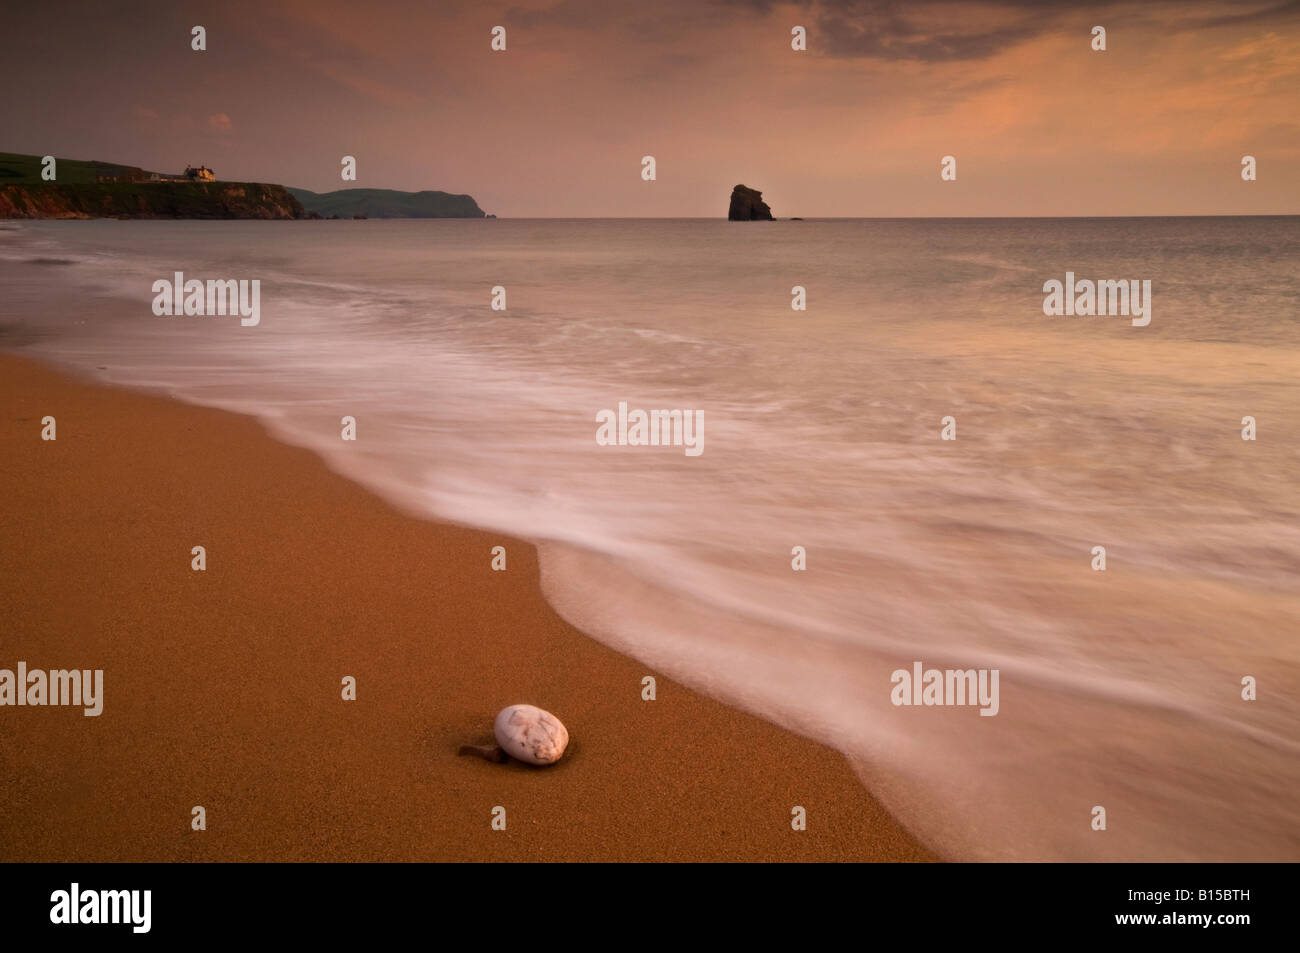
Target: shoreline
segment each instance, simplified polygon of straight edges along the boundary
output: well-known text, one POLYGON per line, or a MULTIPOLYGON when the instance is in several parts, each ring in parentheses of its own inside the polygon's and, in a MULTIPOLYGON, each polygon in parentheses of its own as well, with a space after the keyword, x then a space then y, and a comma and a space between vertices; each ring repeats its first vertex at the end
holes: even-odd
POLYGON ((87 380, 31 358, 2 353, 4 536, 13 543, 0 550, 6 630, 0 667, 104 669, 103 714, 90 719, 69 708, 0 707, 0 856, 9 861, 244 860, 937 860, 879 805, 840 752, 705 697, 592 639, 560 618, 541 595, 536 548, 501 534, 409 516, 336 473, 310 451, 278 442, 253 418, 87 380), (562 762, 545 770, 456 756, 460 744, 489 742, 495 712, 514 702, 536 704, 560 716, 573 738, 562 762), (492 546, 508 550, 508 571, 491 571, 492 546), (191 547, 206 546, 207 571, 191 570, 191 547), (57 418, 57 441, 41 441, 41 418, 57 418), (194 805, 206 808, 207 830, 189 829, 194 805), (807 830, 791 830, 791 809, 807 808, 807 830), (344 675, 356 677, 356 702, 340 698, 344 675), (645 674, 657 678, 657 700, 640 697, 645 674), (507 830, 493 831, 491 811, 506 807, 507 830))

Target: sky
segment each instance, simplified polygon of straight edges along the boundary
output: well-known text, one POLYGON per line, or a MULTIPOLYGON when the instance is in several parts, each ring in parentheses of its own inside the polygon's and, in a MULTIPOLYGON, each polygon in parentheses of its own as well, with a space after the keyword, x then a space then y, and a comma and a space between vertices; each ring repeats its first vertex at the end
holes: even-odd
POLYGON ((284 0, 47 2, 7 5, 0 40, 0 150, 112 161, 168 173, 205 163, 223 180, 274 182, 321 191, 354 186, 470 193, 486 211, 505 217, 724 216, 735 183, 760 189, 778 217, 1300 214, 1300 2, 1168 0, 1104 3, 823 0, 792 4, 753 0, 525 0, 494 2, 284 0), (357 181, 340 179, 342 156, 356 157, 357 181), (1257 181, 1241 180, 1244 155, 1256 157, 1257 181), (195 24, 206 28, 206 52, 190 49, 195 24), (956 180, 940 179, 942 157, 956 159, 956 180), (791 49, 793 27, 805 27, 807 51, 791 49), (506 51, 490 49, 495 26, 506 28, 506 51), (642 156, 655 157, 656 179, 642 180, 642 156), (1106 51, 1092 49, 1095 25, 1106 28, 1106 51))

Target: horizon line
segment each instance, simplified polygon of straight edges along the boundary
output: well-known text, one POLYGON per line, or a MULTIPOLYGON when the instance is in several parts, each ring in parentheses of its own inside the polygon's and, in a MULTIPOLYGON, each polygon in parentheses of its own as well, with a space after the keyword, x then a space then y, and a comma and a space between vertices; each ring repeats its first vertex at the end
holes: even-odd
MULTIPOLYGON (((1212 217, 1233 218, 1300 217, 1299 211, 1272 213, 1183 213, 1104 215, 908 215, 816 216, 775 217, 770 220, 752 220, 776 222, 798 220, 806 221, 893 220, 956 220, 1095 219, 1176 218, 1203 218, 1212 217)), ((566 216, 554 215, 542 216, 504 215, 493 213, 496 220, 598 221, 603 220, 638 221, 733 221, 725 216, 566 216)), ((413 217, 395 217, 381 220, 423 220, 413 217)))

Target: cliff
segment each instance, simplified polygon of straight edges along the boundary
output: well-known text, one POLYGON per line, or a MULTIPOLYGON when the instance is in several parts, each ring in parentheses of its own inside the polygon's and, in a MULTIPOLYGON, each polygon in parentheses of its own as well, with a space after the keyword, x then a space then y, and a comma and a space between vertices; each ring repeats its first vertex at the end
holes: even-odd
MULTIPOLYGON (((138 167, 96 160, 80 160, 65 158, 57 158, 58 184, 94 184, 105 178, 136 182, 147 181, 154 174, 138 167)), ((43 157, 34 155, 0 152, 0 184, 39 184, 46 181, 42 176, 44 166, 43 157)))
POLYGON ((485 218, 485 214, 471 196, 437 191, 404 192, 396 190, 351 188, 322 193, 316 193, 303 189, 289 188, 290 193, 298 199, 307 210, 326 218, 337 216, 343 218, 362 216, 369 218, 485 218))
POLYGON ((0 218, 44 218, 77 219, 96 218, 185 219, 298 219, 312 217, 284 186, 256 183, 213 182, 158 183, 146 182, 122 182, 118 183, 52 183, 0 185, 0 218))
POLYGON ((755 220, 774 221, 769 205, 761 201, 762 193, 740 184, 735 186, 731 195, 728 219, 734 221, 746 221, 755 220))

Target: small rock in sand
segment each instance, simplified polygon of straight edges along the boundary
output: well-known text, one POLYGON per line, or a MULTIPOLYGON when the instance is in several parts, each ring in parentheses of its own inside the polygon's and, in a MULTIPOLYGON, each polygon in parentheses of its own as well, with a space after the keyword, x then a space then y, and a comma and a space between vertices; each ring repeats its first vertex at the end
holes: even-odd
POLYGON ((512 705, 502 710, 495 719, 494 734, 498 743, 509 755, 531 764, 544 765, 558 761, 563 754, 569 739, 566 727, 553 715, 532 705, 512 705))

